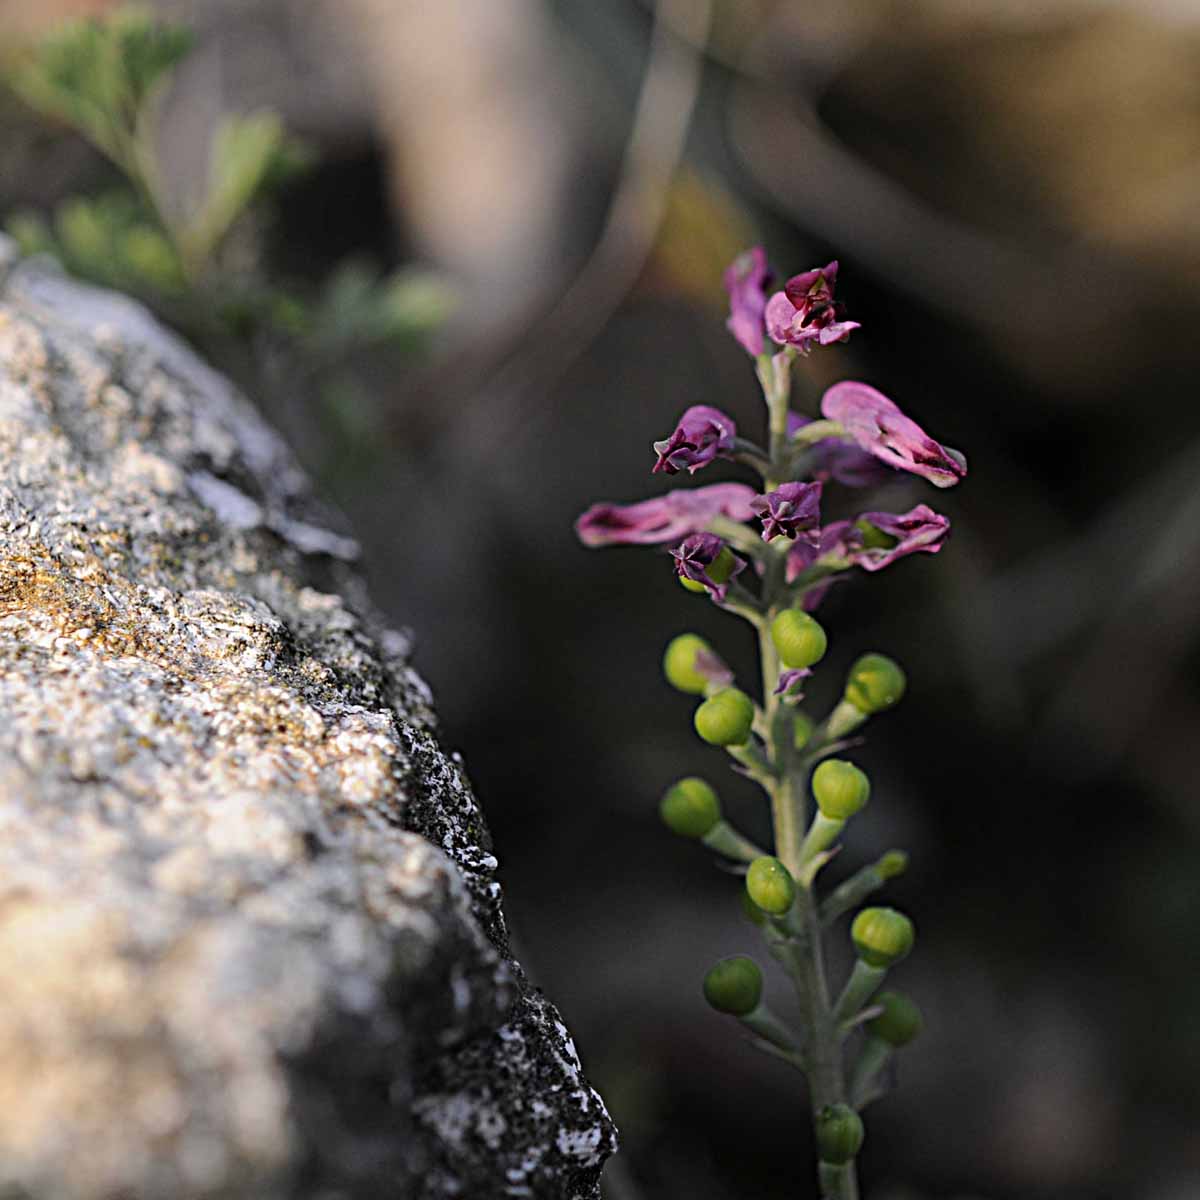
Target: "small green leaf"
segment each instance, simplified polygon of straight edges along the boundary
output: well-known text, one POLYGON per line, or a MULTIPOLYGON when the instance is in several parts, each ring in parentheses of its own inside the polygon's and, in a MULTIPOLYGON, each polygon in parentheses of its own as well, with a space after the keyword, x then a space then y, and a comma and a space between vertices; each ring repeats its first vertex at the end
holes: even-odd
POLYGON ((30 106, 41 112, 71 125, 124 167, 128 167, 128 144, 136 129, 141 109, 191 47, 193 38, 187 29, 161 22, 140 9, 127 8, 101 19, 87 19, 67 24, 40 42, 8 76, 9 84, 30 106))

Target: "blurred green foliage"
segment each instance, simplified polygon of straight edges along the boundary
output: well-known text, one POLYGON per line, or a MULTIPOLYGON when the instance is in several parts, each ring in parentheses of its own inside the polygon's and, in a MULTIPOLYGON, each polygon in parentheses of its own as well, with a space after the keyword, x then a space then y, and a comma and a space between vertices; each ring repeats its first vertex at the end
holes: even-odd
POLYGON ((337 374, 346 370, 349 355, 386 344, 408 354, 422 349, 455 309, 455 296, 444 278, 412 267, 388 274, 359 259, 348 259, 316 286, 274 278, 266 261, 263 236, 273 197, 315 161, 308 146, 289 135, 277 113, 265 110, 224 116, 212 131, 207 148, 207 171, 201 194, 183 211, 169 201, 159 154, 159 116, 175 71, 193 47, 192 33, 132 6, 106 16, 68 23, 23 54, 5 73, 12 90, 37 113, 80 134, 116 166, 127 182, 94 195, 67 196, 49 214, 26 209, 9 214, 4 225, 25 254, 52 254, 70 274, 138 296, 235 374, 244 366, 244 347, 270 345, 270 359, 251 382, 261 397, 270 388, 315 391, 329 409, 331 398, 362 392, 337 374))

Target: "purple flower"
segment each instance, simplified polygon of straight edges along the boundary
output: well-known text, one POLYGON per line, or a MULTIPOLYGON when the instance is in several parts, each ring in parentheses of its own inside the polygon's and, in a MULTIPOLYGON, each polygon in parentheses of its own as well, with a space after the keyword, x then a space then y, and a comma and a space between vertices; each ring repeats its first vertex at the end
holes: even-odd
POLYGON ((693 406, 685 411, 669 439, 652 443, 658 458, 651 473, 663 471, 673 474, 685 469, 692 473, 720 456, 729 456, 732 452, 736 436, 736 426, 732 419, 717 409, 706 406, 693 406))
POLYGON ((942 547, 949 532, 950 524, 949 519, 924 505, 918 505, 907 513, 893 514, 882 512, 862 513, 858 520, 879 531, 896 542, 889 546, 873 546, 870 528, 865 532, 862 547, 852 552, 850 556, 855 564, 868 571, 880 570, 900 558, 916 552, 937 553, 942 547))
POLYGON ((798 699, 802 694, 798 688, 803 680, 813 674, 811 668, 784 669, 780 674, 773 695, 788 695, 798 699))
POLYGON ((752 502, 752 509, 762 520, 763 528, 762 537, 765 542, 781 535, 794 540, 800 532, 815 530, 820 518, 821 483, 789 482, 766 494, 756 496, 752 502))
POLYGON ((851 331, 861 326, 858 322, 843 320, 844 308, 834 300, 834 289, 839 265, 835 259, 824 267, 804 272, 788 280, 783 291, 775 293, 768 301, 763 314, 768 333, 775 342, 782 345, 791 344, 807 354, 813 340, 822 346, 846 339, 851 331))
POLYGON ((662 496, 627 505, 604 503, 593 505, 578 518, 575 527, 577 535, 584 544, 593 547, 621 544, 658 544, 675 541, 702 530, 715 516, 722 515, 739 522, 752 518, 751 502, 755 494, 751 486, 735 483, 721 483, 693 489, 680 489, 662 496))
POLYGON ((718 570, 716 579, 709 572, 727 547, 722 539, 710 533, 698 533, 690 536, 671 552, 676 561, 676 571, 680 578, 689 580, 703 585, 717 602, 723 602, 731 580, 745 568, 746 564, 730 552, 726 561, 731 564, 728 570, 718 570))
MULTIPOLYGON (((812 445, 813 457, 811 474, 818 480, 833 480, 846 486, 860 488, 877 485, 887 479, 888 469, 876 458, 859 447, 836 437, 829 437, 816 442, 812 445)), ((801 428, 811 423, 811 419, 795 412, 788 412, 786 436, 791 439, 801 428)))
POLYGON ((832 386, 823 395, 821 410, 826 418, 840 422, 861 448, 893 467, 920 475, 939 487, 951 486, 967 475, 966 462, 962 455, 941 445, 930 437, 889 399, 872 387, 859 382, 845 381, 832 386))
POLYGON ((724 273, 723 282, 730 298, 730 316, 726 323, 728 329, 747 352, 754 356, 762 355, 764 344, 764 326, 763 315, 766 303, 766 290, 772 279, 764 248, 756 246, 739 255, 724 273))
POLYGON ((845 520, 834 522, 822 528, 815 546, 801 541, 789 552, 786 573, 788 582, 792 582, 805 570, 818 562, 836 569, 853 565, 870 572, 878 571, 903 557, 917 552, 938 553, 948 535, 950 526, 949 519, 922 504, 905 513, 866 512, 853 521, 845 520))

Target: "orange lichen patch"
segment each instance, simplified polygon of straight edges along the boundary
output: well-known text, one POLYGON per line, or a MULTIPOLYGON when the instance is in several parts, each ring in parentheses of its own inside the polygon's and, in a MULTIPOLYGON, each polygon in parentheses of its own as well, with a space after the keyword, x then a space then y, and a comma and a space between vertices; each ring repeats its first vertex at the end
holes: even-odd
POLYGON ((136 653, 139 641, 136 630, 112 598, 112 582, 99 559, 83 560, 74 572, 58 561, 43 547, 30 547, 26 554, 11 554, 0 561, 0 617, 35 612, 51 617, 61 635, 90 643, 97 651, 115 655, 136 653), (107 580, 108 586, 102 586, 92 578, 107 580))

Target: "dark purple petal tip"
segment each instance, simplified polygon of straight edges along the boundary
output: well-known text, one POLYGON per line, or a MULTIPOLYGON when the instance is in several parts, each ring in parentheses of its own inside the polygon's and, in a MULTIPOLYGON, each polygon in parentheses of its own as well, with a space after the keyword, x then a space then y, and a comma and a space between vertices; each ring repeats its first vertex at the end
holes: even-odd
POLYGON ((663 472, 674 474, 684 470, 693 473, 718 457, 729 457, 732 453, 736 437, 736 426, 733 420, 721 411, 708 406, 693 406, 686 410, 669 438, 653 443, 657 458, 651 473, 663 472))
POLYGON ((790 482, 765 495, 756 496, 751 503, 753 511, 761 518, 763 527, 762 540, 769 541, 778 536, 794 539, 801 533, 814 530, 819 523, 822 483, 790 482))
POLYGON ((709 533, 698 533, 690 536, 670 552, 675 560, 676 572, 679 577, 702 585, 718 603, 724 601, 731 581, 745 568, 746 563, 730 552, 728 559, 728 569, 714 577, 710 572, 719 558, 726 549, 726 544, 721 538, 709 533))

